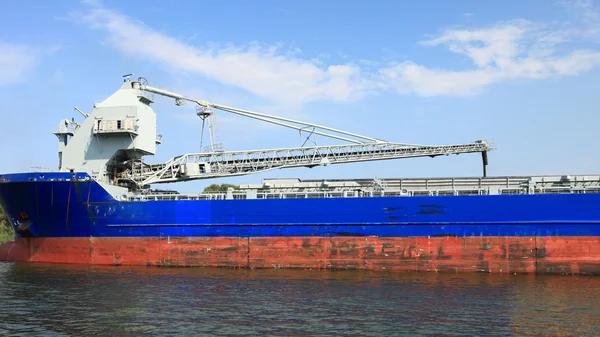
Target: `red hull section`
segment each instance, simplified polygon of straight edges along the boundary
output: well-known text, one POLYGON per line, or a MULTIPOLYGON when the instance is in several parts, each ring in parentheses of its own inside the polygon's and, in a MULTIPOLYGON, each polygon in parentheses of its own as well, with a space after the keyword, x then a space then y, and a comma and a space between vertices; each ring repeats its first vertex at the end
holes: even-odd
POLYGON ((329 269, 350 269, 390 271, 520 273, 588 274, 600 275, 600 237, 445 237, 441 238, 357 237, 260 237, 248 238, 226 237, 200 237, 156 238, 138 237, 134 238, 33 238, 21 239, 0 246, 0 260, 57 263, 199 267, 270 268, 329 269))

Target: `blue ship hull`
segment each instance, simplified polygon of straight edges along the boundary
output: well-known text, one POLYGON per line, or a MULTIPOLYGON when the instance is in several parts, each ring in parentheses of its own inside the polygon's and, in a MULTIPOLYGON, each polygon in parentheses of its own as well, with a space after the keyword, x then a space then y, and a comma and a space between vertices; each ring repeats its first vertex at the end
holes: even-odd
POLYGON ((4 175, 0 177, 5 182, 0 184, 0 199, 5 210, 10 217, 17 219, 20 212, 26 212, 31 222, 30 231, 33 236, 39 237, 218 236, 252 237, 257 236, 519 236, 600 236, 600 194, 575 194, 403 197, 327 198, 239 200, 117 201, 86 174, 78 174, 74 181, 70 174, 52 173, 40 178, 40 174, 4 175))
MULTIPOLYGON (((231 200, 116 201, 103 187, 95 182, 86 173, 77 173, 75 177, 68 173, 31 173, 0 176, 0 202, 16 229, 20 224, 19 219, 24 213, 28 220, 26 228, 16 232, 18 237, 39 239, 46 238, 132 238, 139 239, 174 238, 237 238, 279 240, 274 238, 352 238, 353 242, 362 242, 360 238, 439 238, 442 245, 451 242, 442 240, 473 238, 496 240, 500 238, 524 238, 571 239, 571 245, 582 239, 596 243, 596 247, 591 247, 592 255, 597 253, 600 233, 600 194, 563 194, 409 197, 323 198, 291 199, 231 200)), ((587 256, 595 262, 600 256, 587 256)))

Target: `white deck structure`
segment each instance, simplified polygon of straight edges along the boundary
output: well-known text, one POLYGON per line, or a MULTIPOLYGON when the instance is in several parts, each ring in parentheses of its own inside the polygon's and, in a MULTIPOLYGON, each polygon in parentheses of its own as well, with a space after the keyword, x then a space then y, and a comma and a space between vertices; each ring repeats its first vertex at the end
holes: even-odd
POLYGON ((77 109, 85 118, 82 124, 66 120, 61 121, 54 133, 59 139, 59 171, 86 172, 114 193, 143 192, 153 184, 244 175, 276 169, 395 159, 417 157, 430 157, 466 153, 481 153, 484 161, 484 177, 487 163, 487 152, 493 149, 485 140, 464 144, 433 146, 397 143, 310 123, 230 107, 187 98, 182 95, 149 86, 143 78, 131 82, 129 73, 119 90, 100 103, 96 104, 90 113, 84 113, 77 109), (208 126, 210 146, 206 152, 180 155, 163 164, 146 164, 143 159, 156 153, 156 147, 161 141, 162 136, 157 133, 156 114, 151 107, 155 94, 173 98, 178 106, 188 102, 196 104, 197 114, 208 126), (223 146, 216 143, 216 129, 214 109, 297 130, 304 139, 301 146, 294 148, 236 151, 223 151, 223 146), (316 135, 342 141, 341 145, 318 146, 315 139, 316 135))
POLYGON ((340 198, 402 196, 406 197, 425 196, 503 195, 532 194, 565 194, 600 193, 600 175, 578 175, 576 176, 517 176, 495 177, 412 178, 398 179, 367 179, 345 180, 311 180, 289 179, 265 179, 259 184, 248 184, 240 185, 238 190, 231 189, 226 193, 202 194, 150 193, 131 195, 128 200, 212 200, 235 199, 269 199, 302 198, 340 198))

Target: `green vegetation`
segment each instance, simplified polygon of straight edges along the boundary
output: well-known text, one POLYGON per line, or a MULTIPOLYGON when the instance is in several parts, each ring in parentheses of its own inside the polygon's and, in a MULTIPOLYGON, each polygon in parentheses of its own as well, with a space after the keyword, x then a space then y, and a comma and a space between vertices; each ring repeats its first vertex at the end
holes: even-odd
POLYGON ((234 185, 230 184, 220 184, 222 185, 216 184, 212 184, 208 186, 203 190, 203 193, 223 193, 227 192, 228 188, 233 188, 234 190, 238 190, 239 186, 234 185))
POLYGON ((14 240, 14 233, 12 228, 3 210, 0 205, 0 244, 10 241, 14 240))

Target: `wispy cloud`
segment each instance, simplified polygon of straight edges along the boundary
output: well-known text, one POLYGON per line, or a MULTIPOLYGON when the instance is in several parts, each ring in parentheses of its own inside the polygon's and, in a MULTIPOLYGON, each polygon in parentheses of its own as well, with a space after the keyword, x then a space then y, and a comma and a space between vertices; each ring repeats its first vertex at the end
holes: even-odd
POLYGON ((600 52, 594 49, 571 49, 564 43, 574 36, 586 41, 600 36, 599 12, 589 0, 562 3, 577 17, 570 27, 540 24, 524 20, 502 22, 481 28, 464 28, 450 29, 421 43, 424 48, 444 48, 451 54, 463 57, 471 63, 469 68, 459 70, 438 68, 413 61, 393 62, 383 65, 375 61, 363 60, 338 64, 327 64, 321 59, 303 58, 300 50, 285 50, 280 46, 267 46, 256 44, 242 46, 218 45, 196 47, 155 30, 132 18, 104 7, 96 1, 88 1, 89 8, 81 15, 73 15, 86 24, 107 34, 106 42, 121 52, 154 61, 176 70, 195 73, 222 83, 244 89, 253 94, 278 102, 301 104, 314 101, 330 101, 347 102, 389 90, 401 94, 466 96, 480 93, 489 85, 517 80, 536 80, 578 75, 600 65, 600 52))
POLYGON ((566 37, 579 39, 583 38, 584 39, 600 42, 600 6, 593 1, 589 0, 559 0, 558 2, 568 13, 572 15, 578 24, 574 25, 569 25, 563 30, 561 34, 566 37))
POLYGON ((38 52, 33 48, 28 46, 3 43, 0 43, 0 86, 7 85, 23 81, 28 73, 38 62, 38 52))
POLYGON ((522 79, 543 79, 554 77, 577 75, 600 65, 600 51, 581 49, 566 52, 558 47, 565 41, 561 31, 545 30, 530 22, 521 20, 499 24, 483 29, 462 29, 447 30, 439 36, 422 42, 423 46, 431 47, 442 46, 452 53, 463 55, 472 63, 472 69, 455 71, 427 67, 410 61, 399 63, 380 70, 385 79, 384 82, 400 93, 415 93, 421 96, 450 95, 462 96, 477 94, 490 84, 522 79))
POLYGON ((121 51, 136 57, 141 57, 160 62, 173 69, 197 73, 226 84, 242 88, 254 94, 280 101, 303 102, 321 100, 346 101, 358 98, 367 92, 372 83, 366 79, 360 68, 352 64, 344 64, 321 67, 311 61, 300 58, 293 54, 298 51, 285 52, 278 46, 263 46, 256 44, 245 46, 212 46, 200 49, 184 43, 179 40, 156 31, 140 22, 117 12, 92 4, 91 9, 81 17, 86 22, 94 28, 104 30, 108 35, 106 42, 121 51))
POLYGON ((285 14, 290 14, 291 12, 291 10, 283 7, 277 7, 277 10, 282 13, 285 14))

